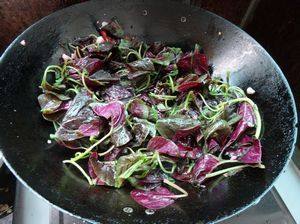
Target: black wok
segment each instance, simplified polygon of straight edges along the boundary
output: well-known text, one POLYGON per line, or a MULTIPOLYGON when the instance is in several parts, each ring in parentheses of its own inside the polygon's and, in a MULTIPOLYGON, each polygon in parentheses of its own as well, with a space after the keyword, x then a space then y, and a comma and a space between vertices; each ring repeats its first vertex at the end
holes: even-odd
POLYGON ((0 145, 5 157, 5 162, 22 183, 49 202, 62 210, 78 217, 108 223, 206 223, 224 219, 245 209, 258 200, 268 191, 287 163, 294 149, 297 129, 296 125, 297 121, 294 100, 289 86, 279 67, 262 47, 247 34, 229 22, 213 14, 198 8, 187 6, 171 1, 113 1, 94 1, 76 5, 57 12, 36 23, 28 29, 13 42, 2 56, 0 66, 0 93, 1 97, 0 108, 0 145), (153 215, 146 215, 143 209, 130 198, 129 189, 112 189, 104 187, 90 187, 73 168, 68 171, 60 161, 70 156, 70 152, 53 144, 47 144, 48 135, 53 131, 51 126, 42 119, 36 99, 39 92, 38 88, 43 71, 48 64, 56 63, 63 51, 60 45, 69 41, 78 36, 83 36, 95 32, 93 24, 97 19, 107 20, 116 15, 128 33, 134 34, 147 41, 161 40, 186 47, 192 46, 197 42, 203 46, 215 69, 214 75, 223 74, 229 69, 232 74, 232 83, 240 86, 245 89, 250 86, 258 92, 252 97, 260 109, 264 120, 265 131, 262 139, 263 151, 263 162, 266 166, 266 170, 248 169, 223 180, 216 186, 200 190, 186 186, 189 192, 189 197, 177 201, 174 205, 158 211, 153 215), (131 214, 124 213, 123 208, 129 206, 135 211, 131 214), (24 38, 26 46, 19 44, 24 38))

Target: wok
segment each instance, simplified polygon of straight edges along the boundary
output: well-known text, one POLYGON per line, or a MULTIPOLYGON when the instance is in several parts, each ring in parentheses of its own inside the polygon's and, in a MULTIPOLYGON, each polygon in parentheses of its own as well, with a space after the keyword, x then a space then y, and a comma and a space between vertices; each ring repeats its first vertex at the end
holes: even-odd
POLYGON ((294 100, 289 86, 281 70, 266 51, 253 39, 240 29, 224 19, 204 10, 170 1, 137 1, 133 0, 119 1, 104 0, 82 3, 59 11, 34 24, 24 32, 10 45, 1 58, 0 69, 0 92, 1 96, 0 109, 0 144, 7 165, 22 183, 56 207, 72 215, 85 219, 110 223, 204 223, 222 220, 245 209, 259 200, 271 187, 288 162, 294 149, 297 129, 296 125, 297 121, 294 100), (221 75, 231 70, 232 77, 231 82, 245 89, 250 86, 257 91, 252 97, 260 109, 264 120, 264 133, 262 138, 264 170, 256 169, 247 169, 233 176, 221 180, 219 184, 202 189, 196 189, 190 186, 184 186, 189 192, 189 197, 179 200, 173 205, 158 211, 153 215, 146 215, 144 209, 131 199, 129 193, 130 189, 113 189, 105 187, 90 187, 74 169, 66 169, 61 161, 70 157, 71 151, 58 147, 55 143, 48 145, 47 140, 53 131, 51 124, 43 120, 36 100, 43 71, 48 64, 56 63, 63 52, 61 45, 70 41, 75 37, 96 33, 93 23, 97 20, 107 20, 116 15, 127 33, 135 35, 147 41, 163 41, 188 48, 199 42, 202 45, 214 67, 214 75, 221 75), (129 214, 123 212, 123 208, 128 206, 133 208, 133 213, 129 214), (26 46, 20 44, 20 40, 25 40, 26 46))

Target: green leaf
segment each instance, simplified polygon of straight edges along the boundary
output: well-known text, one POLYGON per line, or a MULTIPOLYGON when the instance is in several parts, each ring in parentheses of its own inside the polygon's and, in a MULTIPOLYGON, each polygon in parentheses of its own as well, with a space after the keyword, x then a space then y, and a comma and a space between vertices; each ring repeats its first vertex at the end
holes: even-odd
POLYGON ((152 137, 156 136, 156 129, 155 124, 152 123, 144 119, 134 118, 134 120, 133 118, 134 122, 138 123, 143 124, 148 127, 149 131, 149 135, 152 137))
POLYGON ((204 130, 203 135, 205 139, 207 139, 213 134, 217 132, 218 132, 223 134, 221 135, 228 134, 231 132, 231 129, 227 121, 223 120, 219 120, 210 125, 204 130))
POLYGON ((118 47, 120 49, 118 50, 129 49, 131 46, 132 48, 131 42, 130 41, 125 39, 121 39, 118 47))
POLYGON ((172 139, 173 135, 179 130, 188 129, 192 128, 198 125, 200 125, 200 121, 186 117, 180 117, 176 118, 169 118, 161 119, 156 122, 156 128, 157 130, 160 134, 162 136, 169 139, 172 139))
POLYGON ((133 146, 139 146, 145 141, 148 136, 154 137, 156 135, 156 131, 155 124, 152 123, 144 119, 135 118, 132 120, 136 123, 133 126, 132 132, 134 133, 135 139, 136 144, 133 146))
POLYGON ((156 106, 152 106, 150 109, 149 114, 149 120, 157 122, 155 121, 157 121, 159 117, 158 116, 158 110, 154 107, 156 106))
POLYGON ((126 179, 130 177, 140 166, 148 160, 147 156, 145 154, 141 153, 133 153, 125 156, 121 156, 117 161, 116 166, 116 174, 115 187, 119 188, 120 187, 122 186, 125 180, 126 179))
POLYGON ((126 127, 123 126, 116 131, 112 133, 111 137, 111 141, 114 146, 115 144, 115 147, 119 147, 124 145, 128 143, 132 138, 132 136, 130 132, 128 131, 126 127))

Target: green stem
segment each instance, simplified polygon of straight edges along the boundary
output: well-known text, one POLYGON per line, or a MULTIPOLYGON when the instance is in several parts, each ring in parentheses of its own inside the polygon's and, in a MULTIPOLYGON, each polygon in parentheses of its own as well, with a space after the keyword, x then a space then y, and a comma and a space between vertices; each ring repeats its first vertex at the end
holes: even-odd
POLYGON ((81 78, 83 85, 91 95, 94 95, 94 92, 90 90, 86 84, 85 79, 85 72, 82 72, 81 74, 81 78))
POLYGON ((130 177, 145 161, 145 159, 142 159, 138 161, 134 164, 122 174, 119 177, 119 178, 126 179, 130 177))
POLYGON ((168 76, 170 83, 172 93, 176 92, 175 91, 174 81, 173 80, 171 76, 170 75, 168 76))
POLYGON ((111 128, 108 134, 107 134, 102 138, 87 149, 86 150, 86 151, 75 157, 70 160, 73 161, 74 161, 74 162, 79 160, 81 159, 90 153, 92 150, 94 148, 104 141, 105 140, 112 134, 113 130, 113 126, 111 126, 111 128))
POLYGON ((63 71, 63 69, 59 66, 55 65, 51 65, 47 67, 44 72, 41 85, 44 89, 45 84, 51 85, 47 82, 47 76, 49 72, 55 72, 55 68, 56 69, 58 69, 60 73, 60 75, 63 71), (53 68, 54 70, 52 70, 53 68))
POLYGON ((259 168, 263 169, 266 167, 262 164, 252 165, 246 164, 244 165, 240 165, 224 169, 214 172, 210 173, 205 175, 205 178, 209 178, 217 176, 228 172, 240 169, 242 169, 246 167, 259 168))
POLYGON ((150 93, 149 96, 152 97, 153 97, 160 100, 173 100, 177 98, 177 96, 167 95, 159 95, 152 93, 150 93))
POLYGON ((215 109, 208 105, 208 104, 205 99, 202 95, 202 94, 199 93, 200 96, 202 100, 209 110, 216 112, 220 111, 218 110, 220 109, 215 109))
POLYGON ((148 88, 150 84, 151 78, 150 73, 147 77, 147 81, 145 85, 145 86, 142 87, 137 90, 137 94, 138 93, 148 88))
POLYGON ((205 178, 209 178, 217 176, 228 172, 240 169, 247 167, 249 167, 249 165, 240 165, 236 166, 224 169, 214 172, 210 173, 205 175, 205 178))
POLYGON ((83 175, 87 180, 89 184, 90 185, 94 185, 93 181, 92 180, 82 168, 82 167, 75 162, 76 161, 68 160, 64 160, 63 162, 64 164, 69 163, 75 166, 83 175))
POLYGON ((193 91, 189 91, 188 96, 187 94, 186 98, 184 102, 183 109, 187 110, 189 105, 189 103, 191 99, 189 98, 193 97, 193 91))
POLYGON ((174 183, 173 183, 167 179, 163 179, 163 182, 168 185, 181 192, 183 194, 178 195, 174 195, 164 196, 164 197, 177 199, 178 198, 186 197, 188 196, 188 192, 185 191, 185 190, 174 183))
POLYGON ((218 166, 228 163, 242 163, 240 161, 236 160, 223 160, 216 165, 218 166))
POLYGON ((82 48, 81 50, 84 50, 89 47, 95 46, 96 48, 99 47, 95 44, 92 44, 88 45, 82 48))
POLYGON ((131 54, 133 54, 138 58, 136 59, 141 60, 142 59, 138 52, 134 50, 132 50, 127 54, 126 58, 126 62, 128 62, 128 59, 131 54))
POLYGON ((172 174, 174 171, 176 167, 176 166, 177 165, 172 163, 172 167, 171 171, 166 170, 163 165, 161 161, 159 153, 158 152, 155 154, 159 165, 163 172, 170 174, 172 174))
POLYGON ((81 86, 82 86, 82 83, 81 83, 74 79, 70 77, 68 77, 67 80, 77 84, 81 86))
POLYGON ((139 54, 139 58, 141 58, 141 54, 143 43, 141 43, 139 47, 138 54, 139 54))
POLYGON ((100 153, 98 153, 98 156, 101 157, 107 154, 112 151, 115 147, 113 144, 107 151, 100 153))

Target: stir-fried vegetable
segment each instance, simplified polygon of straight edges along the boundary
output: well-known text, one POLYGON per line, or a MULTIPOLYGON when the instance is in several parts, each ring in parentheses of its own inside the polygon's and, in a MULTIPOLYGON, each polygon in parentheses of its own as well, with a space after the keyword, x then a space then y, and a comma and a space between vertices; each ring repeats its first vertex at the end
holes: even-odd
POLYGON ((264 168, 261 162, 262 152, 259 138, 261 133, 261 118, 256 104, 246 96, 243 90, 217 77, 212 77, 212 67, 200 46, 196 44, 194 50, 186 52, 179 48, 168 46, 158 42, 147 44, 134 37, 127 36, 116 19, 112 19, 109 23, 97 23, 98 34, 76 39, 68 45, 70 52, 65 52, 58 65, 50 65, 45 70, 41 85, 42 93, 38 98, 42 114, 46 120, 53 122, 55 131, 50 137, 62 146, 75 150, 73 158, 66 158, 63 163, 72 165, 78 169, 91 185, 104 185, 120 188, 126 183, 131 184, 133 188, 131 195, 136 202, 149 209, 160 209, 173 203, 177 199, 189 195, 180 185, 184 182, 199 186, 205 184, 205 180, 221 175, 228 175, 247 167, 264 168))

